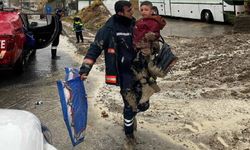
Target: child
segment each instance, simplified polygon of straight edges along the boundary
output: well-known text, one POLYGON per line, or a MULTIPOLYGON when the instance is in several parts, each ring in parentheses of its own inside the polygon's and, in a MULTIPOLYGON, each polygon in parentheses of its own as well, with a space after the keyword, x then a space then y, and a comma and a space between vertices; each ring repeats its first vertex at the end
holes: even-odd
POLYGON ((140 12, 142 16, 142 18, 137 21, 136 22, 134 30, 134 36, 133 43, 135 48, 137 52, 137 58, 135 58, 132 68, 135 74, 136 78, 142 85, 142 97, 140 101, 139 102, 140 104, 145 102, 148 101, 151 96, 155 93, 160 91, 160 89, 156 83, 156 77, 153 76, 149 73, 148 68, 148 63, 152 60, 152 56, 159 51, 160 47, 159 46, 159 42, 158 42, 160 35, 160 31, 166 24, 165 20, 154 12, 152 3, 148 1, 145 1, 141 3, 140 8, 140 12))
POLYGON ((79 39, 80 37, 82 44, 84 42, 83 39, 82 30, 83 32, 83 25, 80 18, 76 17, 74 19, 73 26, 73 30, 74 30, 76 34, 77 42, 75 43, 79 43, 79 39))

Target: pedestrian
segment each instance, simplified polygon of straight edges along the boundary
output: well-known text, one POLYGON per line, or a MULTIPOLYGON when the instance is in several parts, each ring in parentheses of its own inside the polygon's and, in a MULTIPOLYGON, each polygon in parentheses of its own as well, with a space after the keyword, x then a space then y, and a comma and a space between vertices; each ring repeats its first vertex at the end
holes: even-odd
POLYGON ((57 46, 59 45, 60 35, 61 33, 62 35, 62 24, 61 19, 63 16, 63 11, 62 9, 58 9, 56 10, 56 14, 55 18, 58 20, 59 24, 59 31, 54 40, 52 43, 51 50, 51 58, 53 59, 57 59, 60 57, 58 56, 57 55, 57 46))
POLYGON ((155 93, 160 91, 160 89, 156 82, 156 76, 150 74, 149 69, 150 69, 148 65, 153 59, 154 54, 158 53, 160 48, 159 43, 160 31, 166 24, 165 20, 164 18, 160 16, 155 14, 155 11, 151 2, 147 1, 143 1, 140 6, 140 13, 142 17, 141 19, 137 20, 135 25, 134 32, 134 36, 133 43, 135 47, 136 53, 137 51, 137 56, 132 66, 132 70, 134 71, 137 81, 138 79, 142 85, 142 98, 141 98, 139 103, 143 103, 150 100, 148 99, 155 93))
POLYGON ((139 112, 146 111, 149 107, 149 101, 138 105, 139 100, 141 96, 141 83, 134 81, 135 77, 131 67, 134 58, 136 57, 136 53, 133 47, 133 29, 135 21, 133 16, 132 4, 128 1, 122 0, 115 3, 115 14, 109 18, 103 27, 99 29, 95 37, 94 42, 90 46, 86 54, 79 72, 82 80, 86 79, 93 65, 103 50, 104 50, 106 70, 106 76, 105 76, 107 84, 116 85, 120 86, 120 93, 122 97, 124 104, 123 112, 124 124, 124 131, 126 136, 124 145, 124 149, 133 149, 136 143, 134 132, 137 126, 136 115, 139 112))
POLYGON ((74 19, 73 26, 73 30, 74 30, 76 35, 77 41, 76 43, 79 43, 80 38, 82 43, 84 42, 83 39, 83 34, 82 36, 83 29, 83 25, 81 19, 79 17, 75 17, 74 19))

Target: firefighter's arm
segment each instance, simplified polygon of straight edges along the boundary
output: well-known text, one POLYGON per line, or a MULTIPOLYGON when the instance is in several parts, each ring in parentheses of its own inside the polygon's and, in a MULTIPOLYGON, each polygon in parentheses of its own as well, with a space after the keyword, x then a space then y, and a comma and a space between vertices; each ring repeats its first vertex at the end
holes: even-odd
POLYGON ((95 39, 93 43, 91 43, 90 48, 89 48, 87 53, 80 68, 79 74, 81 75, 81 79, 84 80, 86 79, 90 71, 96 60, 100 55, 106 44, 106 40, 108 39, 108 35, 103 32, 106 30, 100 29, 97 33, 95 39))

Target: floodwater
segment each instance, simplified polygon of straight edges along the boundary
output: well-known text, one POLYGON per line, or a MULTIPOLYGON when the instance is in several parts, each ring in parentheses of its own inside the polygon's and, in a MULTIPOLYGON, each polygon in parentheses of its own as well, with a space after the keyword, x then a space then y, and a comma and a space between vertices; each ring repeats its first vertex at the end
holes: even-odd
MULTIPOLYGON (((11 108, 27 110, 33 113, 51 130, 53 137, 53 145, 64 150, 72 149, 70 141, 63 119, 61 109, 57 88, 56 81, 64 79, 64 67, 78 67, 82 60, 78 60, 74 53, 76 49, 68 40, 66 36, 61 36, 57 54, 61 56, 59 60, 51 60, 50 47, 38 50, 36 56, 28 64, 27 68, 23 74, 18 76, 10 72, 0 72, 0 108, 11 108), (36 103, 41 102, 38 106, 36 103)), ((218 24, 210 24, 194 21, 187 21, 171 19, 167 19, 168 24, 167 25, 162 32, 162 36, 183 36, 188 37, 213 36, 227 32, 231 30, 231 27, 218 24)), ((96 143, 97 147, 102 147, 102 140, 97 138, 101 131, 104 134, 103 130, 93 131, 90 126, 88 131, 92 131, 93 142, 88 145, 90 147, 94 146, 90 144, 96 143)), ((86 89, 91 91, 91 89, 96 87, 88 83, 86 89)), ((103 135, 101 139, 110 139, 109 135, 103 135)), ((92 115, 96 112, 90 111, 92 115)), ((82 147, 87 146, 82 144, 82 147)), ((79 149, 82 149, 80 146, 79 149)))
MULTIPOLYGON (((65 51, 74 51, 74 45, 72 48, 72 44, 69 44, 67 38, 65 37, 61 39, 59 47, 58 54, 61 55, 61 59, 57 60, 51 60, 50 47, 38 50, 36 56, 29 62, 26 71, 21 75, 16 75, 11 72, 1 72, 0 75, 0 108, 14 108, 25 109, 28 105, 40 100, 44 100, 44 98, 38 98, 42 97, 40 91, 42 86, 46 86, 42 89, 46 96, 51 90, 51 86, 56 92, 56 80, 64 78, 63 71, 65 66, 80 66, 73 59, 72 57, 65 53, 65 51), (29 102, 30 99, 33 102, 29 102), (70 48, 66 48, 70 46, 70 48)), ((165 28, 161 32, 163 37, 171 36, 192 37, 201 37, 221 35, 231 31, 232 30, 232 26, 224 24, 212 23, 214 24, 209 24, 195 20, 187 20, 172 18, 166 18, 167 24, 165 28)))
POLYGON ((161 32, 162 35, 165 36, 172 36, 191 37, 207 37, 220 35, 231 32, 234 26, 223 23, 218 23, 218 22, 210 24, 196 20, 185 19, 177 18, 173 18, 165 17, 167 22, 167 24, 163 30, 161 32))
MULTIPOLYGON (((73 60, 71 56, 64 52, 67 50, 70 51, 71 49, 67 49, 67 46, 60 46, 58 49, 58 55, 61 56, 59 60, 51 60, 50 47, 45 48, 37 50, 36 56, 29 61, 27 65, 24 74, 18 75, 11 71, 2 71, 0 74, 0 96, 1 94, 0 103, 0 108, 5 108, 28 109, 33 109, 34 104, 38 101, 48 101, 48 99, 58 100, 58 95, 54 92, 57 92, 56 81, 60 79, 64 79, 64 69, 66 66, 71 67, 78 67, 79 65, 73 60)), ((67 44, 66 38, 60 41, 67 44)), ((74 49, 71 50, 74 51, 74 49)))

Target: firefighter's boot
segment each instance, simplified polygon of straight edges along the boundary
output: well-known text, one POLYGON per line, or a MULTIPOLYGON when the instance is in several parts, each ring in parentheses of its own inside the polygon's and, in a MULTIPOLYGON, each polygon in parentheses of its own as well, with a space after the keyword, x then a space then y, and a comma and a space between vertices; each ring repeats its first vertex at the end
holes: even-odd
POLYGON ((151 96, 155 93, 155 90, 147 83, 146 79, 144 79, 140 80, 140 81, 142 85, 142 95, 140 100, 139 103, 140 104, 147 102, 151 96))
POLYGON ((135 150, 136 142, 136 140, 134 134, 129 134, 128 136, 127 134, 125 140, 123 150, 135 150))

